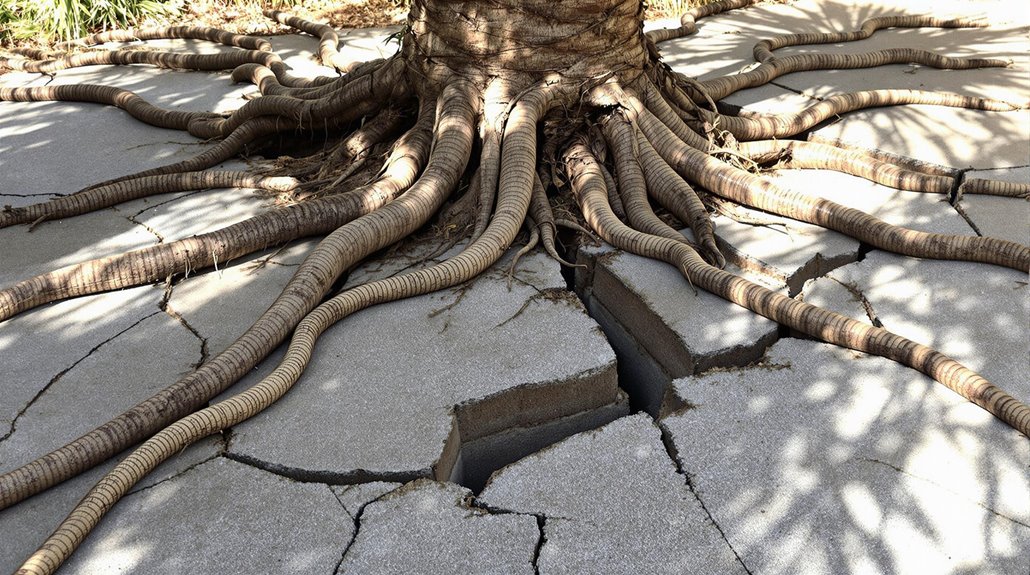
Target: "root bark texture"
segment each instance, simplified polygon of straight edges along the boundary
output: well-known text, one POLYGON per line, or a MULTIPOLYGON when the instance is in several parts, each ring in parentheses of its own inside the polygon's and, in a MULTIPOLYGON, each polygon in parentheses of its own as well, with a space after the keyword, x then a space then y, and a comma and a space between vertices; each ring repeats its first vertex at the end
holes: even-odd
POLYGON ((18 573, 53 573, 120 498, 159 463, 195 441, 254 416, 283 396, 300 379, 324 329, 366 307, 462 284, 494 264, 525 228, 559 262, 557 226, 586 229, 618 248, 674 265, 690 283, 791 328, 834 344, 890 358, 925 373, 1030 437, 1030 408, 955 361, 919 343, 768 290, 729 272, 699 190, 727 201, 836 230, 875 247, 915 257, 960 260, 1029 270, 1030 247, 999 239, 933 234, 896 227, 863 212, 777 187, 756 170, 761 166, 837 170, 905 190, 954 195, 981 193, 1027 200, 1027 185, 976 179, 959 181, 960 174, 862 151, 790 139, 832 116, 874 106, 928 104, 979 109, 986 114, 1020 107, 1007 102, 949 94, 880 90, 837 95, 792 114, 734 117, 719 112, 718 99, 797 71, 868 67, 900 62, 955 69, 1006 65, 999 61, 894 49, 849 55, 817 53, 780 57, 774 51, 785 46, 859 41, 886 27, 981 27, 982 22, 905 16, 874 18, 854 32, 788 35, 762 40, 754 48, 757 67, 745 73, 704 81, 684 77, 662 64, 657 43, 696 32, 695 20, 749 3, 742 0, 724 0, 690 11, 677 29, 642 33, 642 3, 632 0, 506 0, 478 3, 450 0, 413 0, 401 51, 394 57, 365 63, 348 62, 338 53, 336 31, 277 11, 267 16, 318 38, 320 59, 344 74, 310 79, 295 77, 266 41, 206 28, 181 27, 99 34, 52 54, 28 50, 0 60, 0 67, 45 73, 89 64, 141 64, 194 70, 232 70, 232 80, 256 84, 261 94, 230 115, 163 110, 128 90, 96 85, 0 89, 0 101, 65 100, 117 106, 142 122, 217 140, 191 159, 97 184, 53 201, 0 211, 0 228, 70 217, 153 194, 210 188, 263 188, 290 200, 247 221, 185 239, 58 269, 0 289, 0 321, 53 301, 166 280, 301 237, 323 236, 274 303, 236 342, 183 379, 73 442, 0 475, 0 510, 143 443, 97 484, 18 573), (428 268, 330 294, 343 272, 428 224, 458 189, 468 194, 446 210, 470 237, 461 253, 428 268), (208 169, 265 139, 313 132, 340 141, 313 160, 262 174, 208 169), (102 42, 158 38, 203 39, 229 47, 214 56, 91 47, 102 42), (289 338, 287 355, 268 377, 235 397, 204 407, 289 338), (347 185, 372 160, 383 164, 368 184, 347 185), (554 214, 571 201, 581 209, 579 223, 554 214), (687 238, 654 210, 663 208, 692 233, 687 238))

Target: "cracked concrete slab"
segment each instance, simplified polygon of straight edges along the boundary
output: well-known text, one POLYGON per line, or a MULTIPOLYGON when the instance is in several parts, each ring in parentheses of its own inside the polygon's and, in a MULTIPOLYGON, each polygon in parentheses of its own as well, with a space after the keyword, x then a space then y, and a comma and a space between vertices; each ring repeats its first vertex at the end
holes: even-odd
MULTIPOLYGON (((600 572, 619 571, 620 560, 666 561, 655 568, 699 572, 981 572, 1025 575, 1030 456, 1026 443, 978 409, 903 367, 804 341, 781 340, 761 365, 670 382, 676 347, 649 346, 669 332, 648 306, 691 290, 674 269, 651 263, 668 276, 643 296, 627 275, 653 276, 644 268, 607 266, 604 290, 586 273, 587 305, 620 353, 620 383, 634 395, 635 406, 663 415, 664 436, 641 414, 526 457, 496 475, 492 493, 517 499, 521 509, 468 502, 469 492, 441 483, 300 484, 222 457, 222 437, 209 438, 164 465, 102 525, 99 539, 62 572, 104 572, 130 565, 135 572, 332 571, 342 562, 358 516, 361 534, 350 549, 353 563, 384 554, 410 572, 414 557, 445 561, 450 526, 490 522, 491 541, 523 568, 575 573, 591 558, 600 572), (197 534, 219 547, 198 553, 197 534), (604 553, 621 545, 629 551, 610 561, 604 553), (289 519, 285 531, 273 529, 278 513, 289 519)), ((348 480, 374 479, 371 458, 430 443, 437 451, 404 469, 446 462, 447 478, 478 488, 487 472, 581 429, 595 428, 626 413, 626 402, 606 371, 584 375, 574 386, 541 357, 570 364, 569 339, 582 339, 597 352, 593 364, 609 371, 612 352, 581 309, 577 331, 564 334, 551 330, 575 306, 562 300, 563 283, 550 263, 545 273, 508 293, 503 277, 490 278, 490 294, 444 292, 415 305, 377 309, 320 344, 322 367, 299 384, 303 398, 267 415, 254 451, 286 453, 303 442, 327 459, 343 448, 363 453, 364 461, 344 460, 348 480), (529 357, 506 348, 493 373, 531 373, 510 387, 469 384, 489 370, 453 361, 476 351, 525 302, 528 307, 505 327, 534 333, 551 348, 529 357), (388 373, 399 357, 414 367, 391 386, 353 371, 358 360, 388 373), (444 332, 466 334, 443 353, 413 352, 424 341, 436 342, 444 332), (414 318, 429 326, 422 335, 381 326, 414 318), (465 323, 459 319, 471 303, 488 320, 465 323), (418 372, 419 366, 445 374, 437 379, 418 372), (302 434, 297 420, 316 414, 302 434)), ((0 381, 0 405, 13 400, 13 416, 59 372, 72 367, 26 411, 25 427, 49 449, 41 407, 60 394, 59 412, 71 414, 80 395, 64 389, 85 372, 137 384, 159 373, 171 377, 226 346, 275 296, 311 242, 263 253, 173 285, 167 314, 158 311, 163 286, 149 286, 46 306, 0 325, 0 365, 16 376, 0 381)), ((68 192, 98 180, 186 157, 203 148, 190 136, 138 125, 119 110, 60 102, 0 105, 0 204, 21 204, 68 192), (88 147, 67 134, 85 134, 88 147)), ((920 334, 932 329, 951 352, 1008 368, 982 367, 994 379, 1019 377, 1029 311, 1018 287, 979 317, 967 303, 999 294, 1006 284, 982 266, 911 267, 875 253, 830 275, 854 282, 877 316, 920 334), (885 282, 863 285, 861 272, 885 282), (963 351, 957 337, 977 342, 963 351)), ((163 195, 80 218, 0 231, 0 286, 61 265, 187 235, 237 216, 225 204, 246 196, 248 214, 263 204, 246 190, 163 195)), ((873 87, 882 72, 890 85, 926 87, 962 81, 962 91, 992 95, 1025 91, 1026 31, 1017 21, 1003 31, 883 32, 866 44, 877 47, 927 42, 954 55, 978 52, 1019 60, 1011 69, 943 73, 915 67, 794 75, 728 99, 748 111, 787 111, 826 95, 826 86, 873 87)), ((1026 116, 918 110, 867 113, 880 129, 854 141, 962 167, 994 168, 980 173, 1026 181, 1026 116), (955 130, 945 142, 919 135, 940 129, 945 121, 955 130)), ((766 5, 702 21, 700 34, 661 46, 676 70, 706 78, 747 67, 753 42, 773 33, 854 28, 866 17, 896 10, 896 6, 804 1, 766 5)), ((253 87, 231 86, 224 75, 169 72, 133 66, 72 69, 49 81, 36 75, 4 75, 7 83, 99 81, 134 89, 161 106, 231 111, 253 87)), ((893 193, 851 178, 816 180, 809 171, 798 185, 911 227, 969 235, 972 229, 937 197, 893 193)), ((718 220, 723 238, 754 253, 793 294, 799 281, 833 267, 807 256, 825 247, 841 259, 857 252, 853 243, 718 220)), ((110 464, 0 513, 0 571, 14 569, 110 464)), ((966 197, 960 205, 983 232, 1027 243, 1026 204, 991 197, 966 197)), ((312 62, 312 37, 272 37, 290 65, 306 74, 330 72, 312 62)), ((863 318, 866 312, 840 284, 820 279, 805 293, 863 318)), ((390 29, 341 34, 362 60, 393 51, 382 40, 390 29)), ((993 3, 916 0, 905 12, 981 9, 993 3)), ((713 343, 764 321, 713 316, 713 343)), ((408 267, 408 260, 352 272, 351 281, 408 267)), ((854 128, 838 121, 815 134, 830 138, 854 128)), ((756 357, 781 334, 769 321, 766 342, 754 347, 756 357)), ((696 333, 701 322, 686 316, 682 330, 696 333)), ((54 435, 81 433, 63 424, 54 435)), ((819 49, 867 49, 858 44, 819 49)))
POLYGON ((797 294, 806 280, 820 276, 837 267, 856 260, 860 252, 860 243, 856 240, 824 228, 740 207, 734 217, 717 215, 711 219, 715 225, 717 237, 726 254, 736 254, 740 261, 734 262, 749 272, 754 272, 768 277, 774 282, 786 285, 789 294, 797 294))
POLYGON ((1030 462, 1030 447, 1025 438, 981 409, 915 371, 883 359, 804 340, 783 339, 770 349, 764 364, 676 380, 676 391, 693 406, 662 421, 697 494, 753 574, 787 574, 872 572, 893 573, 967 573, 1014 574, 1024 572, 1030 549, 1030 481, 1025 472, 1030 462))
POLYGON ((18 413, 59 376, 63 377, 66 372, 107 342, 123 333, 157 311, 161 293, 149 285, 135 289, 74 300, 42 307, 7 320, 0 334, 0 354, 3 358, 4 377, 0 384, 0 437, 6 436, 18 413))
POLYGON ((646 413, 617 420, 597 430, 579 434, 497 471, 477 500, 487 507, 545 516, 545 539, 538 562, 540 573, 747 573, 686 486, 686 478, 678 474, 662 443, 660 430, 646 413))
POLYGON ((352 545, 346 551, 337 573, 362 573, 391 574, 425 573, 534 574, 533 558, 539 536, 536 517, 511 513, 495 514, 472 505, 472 492, 457 485, 426 480, 418 480, 391 491, 363 507, 359 519, 360 529, 352 545))
MULTIPOLYGON (((672 379, 721 365, 744 364, 758 358, 777 337, 778 325, 704 291, 694 291, 675 268, 664 263, 617 251, 606 246, 599 248, 588 247, 581 250, 578 263, 586 265, 576 270, 577 291, 585 301, 589 311, 609 334, 619 329, 659 364, 653 368, 638 368, 641 373, 666 374, 657 379, 636 382, 645 398, 642 408, 655 415, 660 408, 668 382, 672 379)), ((618 345, 622 338, 612 337, 623 367, 646 360, 634 348, 618 345)), ((777 288, 770 279, 749 276, 777 288)))
POLYGON ((62 569, 62 573, 134 572, 159 574, 198 573, 236 573, 273 571, 279 573, 331 573, 351 535, 353 524, 326 485, 298 483, 224 458, 217 458, 199 465, 174 479, 125 497, 109 514, 62 569))
POLYGON ((853 294, 841 289, 841 284, 851 286, 867 300, 886 329, 940 351, 979 373, 1023 402, 1030 402, 1030 380, 1027 376, 1027 361, 1030 356, 1030 343, 1026 337, 1030 307, 1030 292, 1026 273, 990 265, 922 260, 874 251, 864 261, 839 268, 826 277, 808 283, 803 291, 804 301, 865 321, 865 313, 857 309, 853 294))
MULTIPOLYGON (((994 196, 966 194, 958 204, 982 235, 1004 239, 1026 245, 1030 244, 1030 202, 1020 202, 1007 198, 994 196)), ((980 171, 975 170, 966 172, 964 176, 965 180, 976 178, 990 179, 1020 183, 1030 183, 1030 166, 1023 167, 980 171)))
MULTIPOLYGON (((576 299, 565 287, 556 262, 537 252, 519 261, 510 290, 506 283, 510 255, 478 279, 462 287, 387 304, 354 314, 327 331, 319 340, 319 349, 296 387, 267 411, 233 428, 230 455, 297 478, 349 483, 372 480, 406 480, 424 476, 463 482, 462 469, 481 467, 467 451, 459 463, 459 450, 465 443, 521 428, 538 438, 496 443, 504 451, 491 453, 507 463, 556 438, 548 434, 563 428, 547 425, 575 415, 573 423, 595 427, 598 419, 626 414, 626 400, 616 387, 615 357, 603 336, 576 299), (299 408, 305 412, 304 419, 287 416, 299 408), (324 441, 309 442, 314 435, 324 441)), ((271 367, 269 361, 229 392, 251 385, 271 367)), ((379 273, 390 273, 391 268, 372 263, 379 273)))
MULTIPOLYGON (((9 508, 0 511, 0 540, 4 541, 0 548, 0 572, 13 573, 38 547, 59 524, 82 498, 103 476, 113 468, 123 455, 119 455, 110 461, 50 489, 44 494, 35 496, 9 508)), ((175 478, 196 466, 217 456, 224 446, 220 435, 201 440, 160 465, 132 489, 130 493, 141 491, 175 478)), ((63 568, 61 574, 74 572, 67 568, 63 568)), ((94 572, 108 572, 106 568, 94 572)))
POLYGON ((829 200, 844 206, 860 210, 888 223, 920 231, 958 235, 975 235, 974 231, 958 213, 950 206, 946 195, 903 191, 891 188, 854 176, 826 170, 776 170, 770 174, 776 183, 790 190, 829 200))
POLYGON ((152 313, 100 345, 66 371, 58 374, 41 373, 36 381, 52 381, 24 407, 13 424, 14 432, 0 443, 0 472, 7 471, 63 445, 152 395, 192 370, 199 357, 200 344, 178 321, 155 309, 152 313), (146 370, 140 370, 141 358, 145 358, 146 370))

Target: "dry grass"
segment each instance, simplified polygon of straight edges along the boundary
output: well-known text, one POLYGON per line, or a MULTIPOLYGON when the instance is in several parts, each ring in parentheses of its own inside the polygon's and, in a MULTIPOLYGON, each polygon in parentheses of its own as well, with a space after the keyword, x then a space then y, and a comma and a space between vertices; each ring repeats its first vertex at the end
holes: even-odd
MULTIPOLYGON (((383 27, 403 23, 407 10, 404 0, 302 0, 282 9, 307 19, 327 23, 337 28, 358 28, 383 27)), ((290 32, 288 28, 270 21, 262 15, 262 2, 235 0, 190 0, 185 11, 173 22, 212 26, 242 33, 273 34, 290 32)), ((647 19, 678 17, 691 7, 707 3, 713 0, 649 0, 644 14, 647 19)), ((171 22, 151 21, 147 25, 163 25, 171 22)))
MULTIPOLYGON (((291 29, 271 21, 262 15, 262 10, 269 5, 269 1, 241 0, 187 0, 181 13, 167 17, 147 19, 141 22, 139 28, 175 24, 186 24, 215 27, 239 33, 270 35, 290 33, 291 29)), ((363 28, 391 26, 403 23, 407 10, 405 0, 300 0, 294 3, 289 3, 281 9, 313 21, 327 23, 336 28, 363 28)), ((646 2, 645 19, 678 17, 691 7, 707 3, 713 0, 651 0, 646 2)), ((18 45, 39 45, 39 42, 21 40, 18 45)))

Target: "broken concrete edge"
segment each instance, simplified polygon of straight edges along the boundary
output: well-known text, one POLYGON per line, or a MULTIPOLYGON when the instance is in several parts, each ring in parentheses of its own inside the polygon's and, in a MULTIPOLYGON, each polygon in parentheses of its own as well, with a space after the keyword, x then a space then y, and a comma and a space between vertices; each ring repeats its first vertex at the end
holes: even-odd
POLYGON ((226 457, 293 480, 338 485, 350 485, 377 482, 407 482, 422 478, 429 478, 475 487, 499 465, 506 464, 532 452, 537 448, 558 442, 571 435, 601 426, 629 412, 628 399, 617 383, 615 360, 602 367, 580 374, 570 380, 566 379, 525 385, 457 406, 451 409, 451 428, 436 460, 424 468, 401 471, 357 469, 347 473, 318 471, 275 464, 232 449, 232 434, 230 429, 226 457))

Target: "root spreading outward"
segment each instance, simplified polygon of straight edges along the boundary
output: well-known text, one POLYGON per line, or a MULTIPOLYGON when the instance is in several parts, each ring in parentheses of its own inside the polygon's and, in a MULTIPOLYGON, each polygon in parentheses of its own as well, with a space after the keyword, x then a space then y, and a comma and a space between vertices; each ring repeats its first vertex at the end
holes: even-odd
POLYGON ((791 328, 835 344, 887 357, 923 372, 1030 436, 1030 409, 968 369, 936 351, 886 331, 776 293, 728 272, 708 214, 694 186, 719 199, 836 230, 876 247, 911 256, 977 262, 1030 270, 1029 247, 993 238, 941 235, 895 227, 857 210, 780 188, 748 167, 767 165, 838 170, 901 189, 946 194, 991 194, 1028 199, 1030 186, 981 180, 957 181, 955 175, 854 150, 788 139, 830 117, 863 108, 913 103, 1008 111, 1022 104, 919 91, 879 90, 833 96, 795 114, 737 117, 720 114, 714 101, 791 72, 908 63, 947 68, 1005 66, 997 60, 950 58, 915 50, 890 49, 856 55, 807 54, 778 58, 774 50, 791 45, 847 42, 865 38, 884 27, 966 27, 980 22, 916 17, 874 18, 856 32, 788 35, 765 40, 755 46, 756 67, 745 73, 700 82, 676 73, 661 63, 655 43, 693 33, 698 18, 748 4, 743 0, 723 0, 686 14, 680 28, 643 34, 640 2, 630 0, 454 2, 450 0, 414 0, 400 53, 368 64, 347 62, 337 51, 335 31, 277 12, 268 16, 320 38, 320 58, 344 75, 306 79, 293 76, 267 41, 211 29, 182 27, 94 36, 78 42, 83 46, 130 39, 189 38, 221 43, 232 49, 211 56, 121 49, 63 53, 27 51, 0 61, 3 68, 45 72, 92 64, 138 64, 201 70, 232 70, 233 80, 255 83, 261 94, 230 115, 162 110, 127 90, 98 85, 0 89, 0 101, 67 100, 115 105, 143 122, 218 141, 187 161, 97 184, 50 202, 0 211, 0 227, 73 216, 152 194, 217 187, 259 187, 293 198, 283 206, 226 228, 45 273, 0 290, 0 321, 52 301, 154 282, 306 236, 324 236, 268 310, 232 345, 183 379, 68 445, 0 476, 0 510, 53 486, 141 442, 145 442, 101 480, 22 568, 23 573, 51 573, 69 556, 110 507, 155 466, 194 441, 251 417, 284 395, 301 375, 322 332, 345 316, 372 305, 437 290, 470 280, 497 261, 524 227, 557 259, 556 225, 577 225, 554 216, 549 199, 575 198, 587 228, 617 248, 675 265, 690 283, 791 328), (472 184, 449 212, 472 232, 461 253, 426 269, 351 288, 326 299, 339 276, 371 254, 410 235, 435 217, 466 176, 472 184), (276 175, 207 170, 268 135, 310 130, 344 137, 318 164, 276 175), (205 408, 207 402, 239 379, 289 337, 288 353, 271 375, 243 393, 205 408), (347 186, 348 176, 376 156, 374 149, 390 149, 377 176, 366 185, 347 186), (688 238, 654 212, 656 204, 692 230, 688 238))

